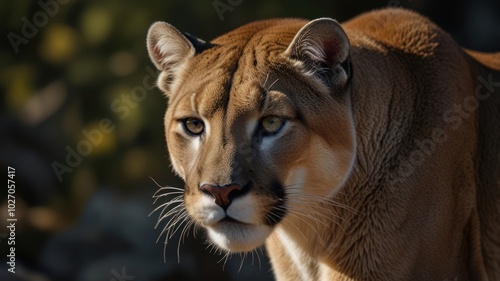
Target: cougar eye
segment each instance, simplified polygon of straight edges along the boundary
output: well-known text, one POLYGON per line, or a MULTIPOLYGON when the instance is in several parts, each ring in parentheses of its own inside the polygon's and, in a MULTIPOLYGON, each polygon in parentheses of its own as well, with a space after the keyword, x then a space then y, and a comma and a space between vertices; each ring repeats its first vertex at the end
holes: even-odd
POLYGON ((200 135, 203 133, 204 129, 204 124, 202 120, 196 118, 190 117, 189 117, 182 120, 183 126, 186 132, 193 135, 200 135))
POLYGON ((271 134, 278 132, 283 126, 285 124, 285 120, 283 118, 275 116, 265 116, 261 121, 261 125, 265 132, 271 134))

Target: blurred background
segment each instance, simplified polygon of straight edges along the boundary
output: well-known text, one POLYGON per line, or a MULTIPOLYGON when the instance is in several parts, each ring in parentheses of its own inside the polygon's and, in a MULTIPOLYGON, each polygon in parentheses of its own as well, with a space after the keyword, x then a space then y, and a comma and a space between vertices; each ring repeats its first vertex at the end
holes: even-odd
POLYGON ((15 275, 9 272, 9 242, 7 186, 0 188, 0 280, 159 280, 272 280, 272 272, 263 252, 258 256, 232 256, 225 264, 224 256, 210 251, 201 232, 195 239, 191 232, 180 246, 180 262, 176 261, 179 235, 174 236, 164 251, 164 236, 155 244, 164 224, 154 229, 159 213, 149 214, 154 208, 152 196, 158 188, 153 179, 161 185, 183 187, 182 182, 172 174, 163 136, 163 115, 167 102, 158 89, 152 87, 157 74, 147 55, 145 41, 148 27, 156 20, 167 21, 182 30, 208 40, 250 21, 275 17, 299 17, 304 18, 331 17, 344 21, 360 13, 376 8, 400 6, 415 10, 431 18, 454 37, 464 47, 484 51, 500 51, 500 2, 496 0, 473 0, 437 1, 433 0, 311 1, 218 0, 202 1, 133 1, 20 0, 0 2, 0 27, 2 38, 0 53, 0 166, 7 179, 9 166, 15 168, 15 275))

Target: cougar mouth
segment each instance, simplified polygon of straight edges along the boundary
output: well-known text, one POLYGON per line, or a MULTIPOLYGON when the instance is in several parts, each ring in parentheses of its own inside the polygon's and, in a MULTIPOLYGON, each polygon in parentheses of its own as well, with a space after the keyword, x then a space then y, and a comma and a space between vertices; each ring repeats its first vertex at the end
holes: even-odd
MULTIPOLYGON (((225 215, 226 216, 214 223, 206 226, 208 234, 212 242, 224 250, 231 252, 246 252, 251 251, 264 244, 267 238, 271 233, 279 220, 266 218, 266 222, 257 222, 253 220, 240 220, 238 214, 234 216, 230 213, 225 215)), ((272 216, 276 217, 277 213, 272 216)), ((277 215, 281 216, 282 214, 277 215)))
POLYGON ((251 225, 251 224, 240 221, 231 217, 227 215, 225 216, 227 217, 225 217, 217 223, 230 223, 246 225, 251 225))
POLYGON ((245 223, 229 218, 225 218, 213 226, 207 227, 209 236, 216 245, 225 250, 231 252, 248 252, 264 244, 267 238, 271 234, 272 230, 271 226, 261 225, 253 225, 245 223))
MULTIPOLYGON (((206 229, 210 241, 220 248, 230 252, 245 252, 250 251, 264 244, 267 238, 271 233, 275 227, 283 218, 286 210, 285 201, 284 187, 276 181, 270 184, 267 188, 271 191, 264 195, 250 192, 245 188, 238 189, 236 195, 231 196, 231 190, 223 193, 219 190, 215 190, 215 186, 205 186, 203 191, 194 201, 188 196, 188 202, 193 202, 187 205, 187 209, 193 219, 206 229)), ((236 189, 230 186, 225 187, 229 189, 236 189)))
POLYGON ((214 228, 221 224, 236 225, 244 225, 249 226, 256 225, 249 222, 245 222, 232 217, 231 216, 226 214, 226 216, 217 221, 208 223, 209 224, 205 224, 204 223, 205 227, 210 228, 210 227, 214 228))

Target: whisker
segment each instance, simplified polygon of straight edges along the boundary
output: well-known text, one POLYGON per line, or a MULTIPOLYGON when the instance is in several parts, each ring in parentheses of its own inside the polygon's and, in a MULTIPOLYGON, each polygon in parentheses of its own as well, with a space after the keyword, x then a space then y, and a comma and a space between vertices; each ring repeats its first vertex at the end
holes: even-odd
POLYGON ((150 176, 150 178, 160 189, 156 192, 169 188, 167 189, 172 189, 180 191, 183 191, 183 189, 175 187, 169 186, 163 186, 158 183, 154 178, 150 176))
POLYGON ((158 243, 162 236, 165 234, 164 245, 164 260, 166 263, 166 246, 175 233, 187 220, 187 215, 185 212, 183 200, 183 189, 170 186, 161 186, 154 178, 150 177, 151 179, 159 188, 153 196, 154 200, 153 204, 156 204, 160 198, 166 198, 173 195, 173 199, 161 204, 154 209, 148 216, 149 217, 156 212, 160 211, 157 222, 154 228, 157 229, 160 224, 166 219, 171 218, 166 222, 165 226, 160 233, 156 242, 158 243), (170 206, 174 206, 171 209, 170 206))
POLYGON ((162 187, 152 176, 148 177, 159 187, 161 188, 162 187))
POLYGON ((260 251, 264 256, 264 252, 263 254, 262 249, 264 247, 258 247, 255 251, 256 253, 259 265, 259 270, 261 270, 262 269, 260 256, 258 251, 260 250, 260 251))
MULTIPOLYGON (((177 203, 181 203, 184 201, 181 198, 177 199, 174 198, 173 200, 167 202, 160 205, 153 210, 148 216, 149 217, 154 213, 158 211, 159 209, 163 208, 164 210, 170 206, 171 205, 177 203)), ((163 212, 161 212, 159 216, 163 216, 163 212)))
POLYGON ((248 253, 240 253, 240 259, 241 259, 239 268, 237 272, 239 273, 241 271, 245 258, 247 254, 248 253))
POLYGON ((164 196, 172 194, 181 194, 185 192, 183 191, 185 190, 168 186, 167 186, 159 188, 155 193, 154 193, 152 197, 155 198, 164 196), (165 193, 160 193, 163 192, 165 193))
MULTIPOLYGON (((310 224, 311 223, 304 219, 306 218, 309 216, 305 215, 305 218, 303 218, 299 215, 303 215, 304 216, 303 214, 297 211, 293 210, 288 210, 288 213, 293 216, 300 220, 306 224, 312 229, 315 229, 314 226, 310 224)), ((289 221, 294 227, 302 233, 297 226, 296 227, 293 223, 289 221)), ((307 240, 305 236, 302 234, 306 240, 307 240)))
MULTIPOLYGON (((345 223, 349 223, 346 219, 333 213, 333 218, 322 212, 315 212, 314 215, 304 213, 300 212, 301 208, 288 208, 288 212, 295 215, 295 217, 299 219, 311 227, 311 229, 316 229, 308 222, 311 220, 315 222, 325 226, 330 230, 333 231, 331 227, 327 222, 331 222, 338 226, 345 234, 345 230, 343 227, 336 219, 339 219, 345 223), (327 221, 320 220, 317 216, 326 220, 327 221)), ((309 206, 311 202, 308 201, 302 198, 294 198, 292 196, 290 201, 292 205, 305 205, 309 206)), ((329 211, 326 213, 332 213, 333 210, 328 209, 328 208, 317 205, 315 205, 314 208, 319 208, 324 211, 329 211)))
POLYGON ((180 263, 180 250, 181 240, 183 245, 184 243, 184 237, 187 232, 186 230, 189 230, 189 228, 192 224, 192 221, 191 221, 188 216, 186 219, 183 220, 183 224, 187 219, 187 222, 184 227, 180 235, 179 242, 178 240, 177 253, 178 263, 180 263))
POLYGON ((287 194, 291 195, 291 194, 309 198, 314 199, 318 201, 328 203, 335 206, 352 212, 357 215, 359 214, 359 210, 357 210, 351 207, 341 203, 337 201, 336 202, 334 198, 326 198, 318 195, 310 194, 305 194, 294 192, 292 191, 300 191, 300 189, 296 188, 295 190, 294 187, 290 185, 291 186, 285 186, 285 188, 287 192, 287 194))
MULTIPOLYGON (((290 208, 292 212, 303 217, 314 221, 323 225, 329 229, 329 230, 333 231, 333 230, 330 225, 327 224, 327 222, 331 222, 335 224, 345 233, 345 230, 339 222, 334 219, 340 219, 345 222, 346 222, 346 220, 340 216, 334 215, 334 217, 331 217, 321 212, 314 212, 314 215, 308 214, 303 213, 299 211, 302 208, 290 208), (319 219, 315 216, 318 216, 326 220, 326 222, 319 219)), ((303 221, 307 223, 307 222, 308 221, 304 220, 303 221)), ((313 207, 317 207, 319 206, 315 206, 313 207)), ((308 203, 310 202, 305 202, 308 203)))
POLYGON ((166 263, 167 262, 166 257, 166 248, 168 243, 167 238, 167 236, 164 241, 163 254, 164 263, 166 263))
MULTIPOLYGON (((340 221, 346 222, 348 223, 347 219, 341 216, 338 216, 334 211, 334 210, 328 208, 320 205, 315 205, 314 208, 316 208, 326 212, 326 213, 330 214, 336 218, 342 220, 340 221)), ((305 205, 309 207, 310 207, 311 202, 310 201, 303 198, 294 198, 292 199, 296 201, 289 200, 291 201, 290 204, 295 205, 305 205)), ((326 214, 319 212, 318 214, 326 218, 330 218, 326 214)))
POLYGON ((275 86, 273 85, 279 81, 279 78, 278 78, 272 83, 271 84, 267 89, 268 92, 271 90, 272 86, 275 86))
MULTIPOLYGON (((174 191, 175 192, 170 192, 154 196, 153 198, 156 199, 153 201, 153 205, 156 204, 157 201, 163 197, 173 196, 174 195, 179 195, 174 198, 180 198, 184 197, 182 196, 184 192, 180 192, 174 191)), ((170 199, 169 201, 171 201, 170 199)))
POLYGON ((254 249, 250 252, 252 256, 251 263, 251 265, 254 266, 254 262, 255 258, 254 256, 255 256, 256 249, 254 249))
POLYGON ((180 216, 179 216, 174 224, 175 225, 177 225, 177 227, 171 229, 172 231, 169 237, 170 240, 180 228, 185 221, 189 220, 189 215, 186 213, 184 213, 180 216))
POLYGON ((169 221, 166 224, 166 226, 169 226, 174 219, 179 215, 183 213, 183 204, 180 204, 176 206, 168 211, 167 213, 160 217, 159 218, 155 226, 155 230, 159 224, 164 220, 170 217, 171 217, 169 221))
MULTIPOLYGON (((289 221, 290 224, 302 235, 306 242, 308 242, 308 240, 306 236, 304 234, 293 222, 289 221)), ((291 211, 282 206, 275 206, 276 209, 286 211, 284 212, 288 212, 291 211)), ((277 216, 278 215, 275 215, 272 211, 270 214, 277 216)), ((289 213, 292 214, 293 216, 293 213, 289 213)))
POLYGON ((183 202, 182 201, 178 202, 174 202, 177 204, 171 207, 170 205, 163 206, 163 208, 159 214, 158 217, 158 222, 160 222, 167 217, 171 215, 175 212, 180 211, 179 208, 183 208, 185 206, 183 202))
MULTIPOLYGON (((228 252, 224 252, 224 256, 216 263, 219 263, 224 260, 223 267, 223 271, 225 268, 225 266, 230 256, 230 253, 228 252)), ((222 254, 222 251, 221 252, 222 254)))
MULTIPOLYGON (((301 182, 303 183, 296 183, 288 185, 285 185, 284 188, 297 188, 299 191, 301 186, 307 185, 307 189, 314 190, 323 190, 329 188, 315 183, 305 182, 301 182)), ((340 190, 336 191, 336 194, 339 195, 343 195, 347 196, 348 195, 341 187, 340 190)))
POLYGON ((205 250, 208 250, 210 254, 216 254, 216 247, 215 245, 211 243, 207 243, 207 248, 206 246, 205 250))
POLYGON ((269 76, 269 72, 266 76, 266 78, 263 84, 262 83, 262 87, 266 87, 265 86, 267 83, 269 76))

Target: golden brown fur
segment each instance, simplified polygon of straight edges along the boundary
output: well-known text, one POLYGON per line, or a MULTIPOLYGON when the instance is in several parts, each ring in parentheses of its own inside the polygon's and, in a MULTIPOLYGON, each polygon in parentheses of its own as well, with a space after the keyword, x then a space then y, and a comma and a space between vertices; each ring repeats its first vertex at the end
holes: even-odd
POLYGON ((464 50, 448 35, 423 16, 401 9, 387 9, 364 14, 340 26, 323 19, 303 27, 309 22, 295 19, 261 21, 246 25, 207 43, 188 36, 163 23, 153 26, 148 36, 148 49, 153 61, 162 72, 157 84, 170 98, 165 118, 167 144, 174 168, 186 183, 184 199, 187 212, 196 223, 208 229, 211 240, 219 247, 229 251, 250 251, 266 242, 276 278, 282 280, 500 280, 500 54, 487 54, 464 50), (276 135, 258 134, 266 116, 279 116, 286 122, 276 135), (214 203, 215 191, 240 185, 226 210, 214 203), (186 135, 184 122, 190 116, 204 123, 203 135, 186 135))

